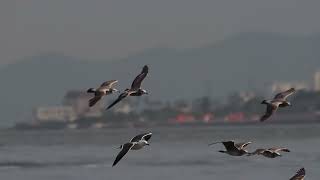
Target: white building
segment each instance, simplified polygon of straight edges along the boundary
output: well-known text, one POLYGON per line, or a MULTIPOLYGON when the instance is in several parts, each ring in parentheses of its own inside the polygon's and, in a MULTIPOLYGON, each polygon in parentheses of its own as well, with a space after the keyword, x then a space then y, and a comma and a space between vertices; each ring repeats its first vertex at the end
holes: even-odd
POLYGON ((42 122, 47 121, 51 121, 70 122, 76 120, 77 118, 76 112, 74 111, 73 107, 69 106, 53 106, 49 107, 42 107, 36 108, 36 110, 34 112, 34 116, 37 121, 41 121, 42 122))

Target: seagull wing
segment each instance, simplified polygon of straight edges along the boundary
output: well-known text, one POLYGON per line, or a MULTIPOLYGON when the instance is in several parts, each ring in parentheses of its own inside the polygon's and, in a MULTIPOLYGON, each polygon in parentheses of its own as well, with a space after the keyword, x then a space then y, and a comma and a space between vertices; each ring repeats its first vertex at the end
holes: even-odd
POLYGON ((134 145, 134 143, 127 143, 123 145, 122 148, 122 149, 118 154, 112 166, 114 166, 122 159, 125 154, 127 154, 127 153, 134 145))
POLYGON ((109 109, 119 102, 123 99, 128 96, 129 93, 127 92, 123 92, 123 93, 119 95, 117 99, 111 104, 106 108, 109 109))
POLYGON ((222 143, 228 152, 230 149, 231 151, 235 150, 239 150, 238 149, 235 144, 234 141, 224 141, 220 142, 214 142, 207 145, 210 146, 218 143, 222 143))
POLYGON ((142 70, 140 74, 135 78, 131 86, 131 90, 138 90, 141 86, 142 81, 144 80, 148 73, 149 69, 147 65, 145 65, 142 70))
POLYGON ((102 97, 100 96, 95 96, 89 100, 89 107, 91 107, 95 105, 102 97))
POLYGON ((305 169, 304 168, 300 168, 302 169, 298 170, 294 176, 289 179, 291 180, 303 180, 305 176, 305 169))
POLYGON ((131 139, 130 142, 137 142, 143 139, 147 141, 151 138, 152 134, 153 133, 145 133, 138 135, 131 139))
POLYGON ((280 99, 284 100, 289 96, 293 94, 296 90, 294 88, 290 88, 289 90, 279 93, 275 95, 274 99, 280 99))
POLYGON ((222 142, 222 143, 225 147, 227 151, 231 151, 238 150, 238 149, 235 145, 234 141, 224 141, 226 142, 222 142))
POLYGON ((118 82, 118 80, 108 80, 110 81, 106 81, 101 84, 100 87, 105 88, 111 88, 114 84, 118 82))
POLYGON ((267 119, 277 110, 278 106, 277 106, 273 104, 267 104, 267 109, 265 113, 260 119, 261 122, 265 121, 267 119))
POLYGON ((270 148, 267 150, 273 151, 277 153, 280 151, 285 152, 290 152, 290 150, 286 148, 278 148, 272 147, 274 148, 270 148))
POLYGON ((247 146, 253 142, 245 142, 243 143, 238 143, 234 145, 239 149, 243 149, 247 146))

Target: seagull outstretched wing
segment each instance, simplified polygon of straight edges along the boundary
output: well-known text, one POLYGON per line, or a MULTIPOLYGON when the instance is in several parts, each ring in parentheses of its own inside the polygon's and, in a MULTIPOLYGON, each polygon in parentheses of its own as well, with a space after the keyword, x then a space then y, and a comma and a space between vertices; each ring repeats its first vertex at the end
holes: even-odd
POLYGON ((151 138, 152 134, 153 133, 145 133, 138 135, 131 139, 130 142, 137 142, 141 140, 142 139, 146 140, 147 141, 151 138))
POLYGON ((282 92, 279 93, 275 95, 274 99, 280 99, 284 100, 289 96, 293 94, 296 90, 294 88, 290 88, 289 90, 282 92))
POLYGON ((265 113, 260 119, 261 123, 262 122, 266 120, 276 111, 278 107, 276 105, 272 104, 267 104, 267 108, 265 113))
POLYGON ((89 100, 89 107, 91 107, 95 105, 102 97, 100 96, 95 96, 89 100))
POLYGON ((129 95, 129 93, 127 92, 122 92, 124 93, 120 94, 116 100, 105 109, 109 109, 119 102, 123 99, 129 95))
POLYGON ((305 170, 306 169, 302 168, 298 170, 294 176, 289 179, 291 180, 303 180, 305 176, 305 170))
POLYGON ((108 80, 110 81, 106 81, 101 84, 100 87, 111 88, 114 84, 118 82, 118 80, 108 80))
POLYGON ((238 143, 234 145, 239 149, 243 149, 247 146, 253 142, 244 142, 242 143, 238 143))
POLYGON ((144 80, 148 73, 149 69, 150 68, 146 65, 145 65, 142 70, 140 74, 135 78, 131 86, 131 90, 138 90, 141 86, 142 81, 144 80))
POLYGON ((127 143, 123 145, 122 148, 122 149, 118 154, 112 166, 114 166, 122 159, 125 154, 127 154, 128 151, 133 147, 134 143, 127 143))
POLYGON ((283 152, 289 152, 291 151, 287 148, 280 148, 272 147, 274 148, 269 148, 268 150, 276 152, 282 151, 283 152))

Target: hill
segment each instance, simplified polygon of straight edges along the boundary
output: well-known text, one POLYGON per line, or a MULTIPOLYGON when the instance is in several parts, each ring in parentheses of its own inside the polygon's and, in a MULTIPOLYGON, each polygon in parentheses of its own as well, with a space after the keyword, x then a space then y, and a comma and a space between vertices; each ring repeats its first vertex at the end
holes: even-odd
POLYGON ((2 120, 0 125, 5 126, 10 125, 18 120, 26 120, 33 107, 40 105, 59 104, 65 92, 71 89, 85 89, 99 85, 103 81, 109 79, 119 79, 118 88, 122 89, 126 88, 141 69, 144 64, 149 64, 151 73, 144 83, 144 87, 151 92, 150 96, 155 99, 162 99, 166 100, 178 98, 192 98, 201 96, 207 93, 206 88, 211 87, 211 95, 215 97, 224 96, 231 92, 252 89, 263 89, 267 84, 276 80, 283 81, 311 81, 314 71, 320 68, 320 35, 299 37, 270 33, 243 33, 228 38, 221 42, 199 48, 185 49, 152 48, 125 58, 111 61, 96 61, 80 60, 72 57, 56 54, 47 54, 30 57, 20 60, 19 63, 7 65, 0 68, 0 79, 2 86, 0 109, 2 120))

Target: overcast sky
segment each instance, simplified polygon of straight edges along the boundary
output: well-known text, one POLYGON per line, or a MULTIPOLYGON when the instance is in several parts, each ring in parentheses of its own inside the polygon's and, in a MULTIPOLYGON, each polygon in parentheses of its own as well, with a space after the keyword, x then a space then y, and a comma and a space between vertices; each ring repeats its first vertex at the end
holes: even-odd
POLYGON ((1 0, 0 5, 0 64, 11 63, 24 57, 42 53, 53 52, 65 53, 67 55, 93 59, 110 59, 114 57, 122 57, 149 47, 161 46, 172 47, 196 47, 220 40, 227 36, 238 32, 255 31, 278 32, 296 34, 307 34, 320 32, 320 9, 320 0, 1 0))

